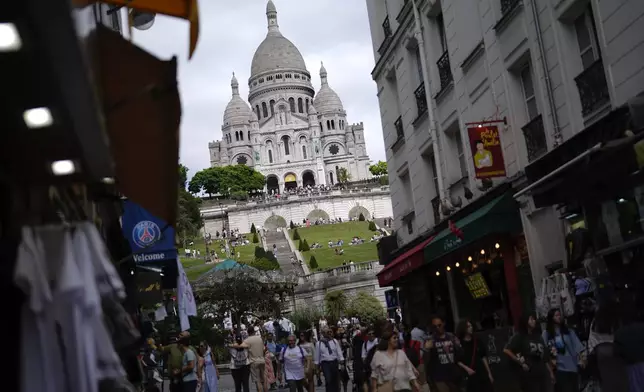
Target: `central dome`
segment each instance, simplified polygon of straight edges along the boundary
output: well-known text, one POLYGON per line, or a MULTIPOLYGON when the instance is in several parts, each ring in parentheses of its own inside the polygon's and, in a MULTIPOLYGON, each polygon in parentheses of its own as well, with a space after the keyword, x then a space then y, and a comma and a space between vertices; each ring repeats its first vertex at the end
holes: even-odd
POLYGON ((258 47, 253 57, 251 65, 251 78, 261 73, 281 69, 294 69, 307 71, 303 57, 295 45, 281 34, 277 21, 277 12, 272 0, 268 0, 266 11, 268 26, 268 32, 266 37, 258 47))
POLYGON ((251 77, 267 71, 271 71, 281 69, 293 69, 306 70, 306 66, 302 55, 295 45, 289 40, 281 35, 271 35, 269 34, 258 47, 253 57, 251 67, 251 77))

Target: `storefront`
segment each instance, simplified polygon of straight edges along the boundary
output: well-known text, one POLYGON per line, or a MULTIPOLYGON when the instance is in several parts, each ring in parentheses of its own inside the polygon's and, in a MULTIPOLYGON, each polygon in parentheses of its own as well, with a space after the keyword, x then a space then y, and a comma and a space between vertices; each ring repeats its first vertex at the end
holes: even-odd
POLYGON ((536 207, 557 206, 565 226, 567 259, 557 268, 570 274, 602 280, 595 299, 618 300, 621 315, 625 320, 642 319, 644 307, 644 196, 644 134, 641 123, 636 120, 637 113, 642 111, 640 97, 639 108, 637 102, 616 109, 545 156, 527 167, 525 173, 532 184, 514 196, 519 199, 531 197, 536 207), (606 295, 600 295, 605 288, 606 295))

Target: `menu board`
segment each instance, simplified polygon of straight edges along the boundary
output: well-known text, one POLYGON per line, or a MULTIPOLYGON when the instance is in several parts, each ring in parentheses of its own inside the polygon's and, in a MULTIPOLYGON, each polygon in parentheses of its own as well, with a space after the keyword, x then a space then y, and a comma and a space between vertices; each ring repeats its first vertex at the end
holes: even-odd
POLYGON ((480 299, 485 298, 491 295, 490 290, 485 279, 480 272, 465 276, 465 281, 468 288, 470 292, 474 299, 480 299))

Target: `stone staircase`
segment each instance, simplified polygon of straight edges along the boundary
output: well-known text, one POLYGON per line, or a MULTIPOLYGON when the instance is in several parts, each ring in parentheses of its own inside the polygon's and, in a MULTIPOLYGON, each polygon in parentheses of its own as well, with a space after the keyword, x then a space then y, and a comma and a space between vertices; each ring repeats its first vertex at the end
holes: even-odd
POLYGON ((279 263, 281 269, 284 274, 294 273, 301 276, 303 273, 302 268, 298 265, 296 266, 291 263, 291 256, 295 256, 291 250, 287 239, 282 231, 275 231, 271 230, 266 232, 265 238, 266 238, 266 251, 272 251, 273 245, 277 245, 277 252, 276 257, 279 263))

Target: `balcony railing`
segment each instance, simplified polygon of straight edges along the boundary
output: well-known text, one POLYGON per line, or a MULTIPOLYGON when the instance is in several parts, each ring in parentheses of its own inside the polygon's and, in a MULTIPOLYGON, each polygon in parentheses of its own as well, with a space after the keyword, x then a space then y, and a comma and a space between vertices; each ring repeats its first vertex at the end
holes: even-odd
POLYGON ((610 98, 602 60, 598 59, 580 74, 575 79, 576 84, 579 92, 582 109, 582 114, 586 116, 592 113, 610 101, 610 98))
POLYGON ((386 51, 393 38, 393 36, 390 24, 389 17, 386 17, 382 25, 384 33, 385 38, 384 39, 378 50, 378 53, 382 56, 386 51))
POLYGON ((405 138, 404 137, 404 133, 402 121, 402 118, 403 117, 399 116, 394 123, 394 124, 396 131, 397 139, 405 138))
POLYGON ((450 65, 449 55, 447 49, 437 62, 438 69, 441 89, 442 90, 453 81, 453 78, 450 65))
POLYGON ((421 82, 420 86, 415 90, 414 94, 416 99, 417 107, 417 116, 419 117, 427 111, 428 107, 428 103, 427 101, 425 89, 424 82, 421 82))
POLYGON ((528 158, 529 162, 531 162, 547 152, 547 144, 542 115, 538 115, 522 128, 525 140, 528 158))
POLYGON ((520 4, 522 0, 501 0, 501 11, 503 15, 511 11, 520 4))
POLYGON ((437 196, 431 200, 432 207, 434 220, 434 225, 438 224, 440 221, 440 198, 437 196))

